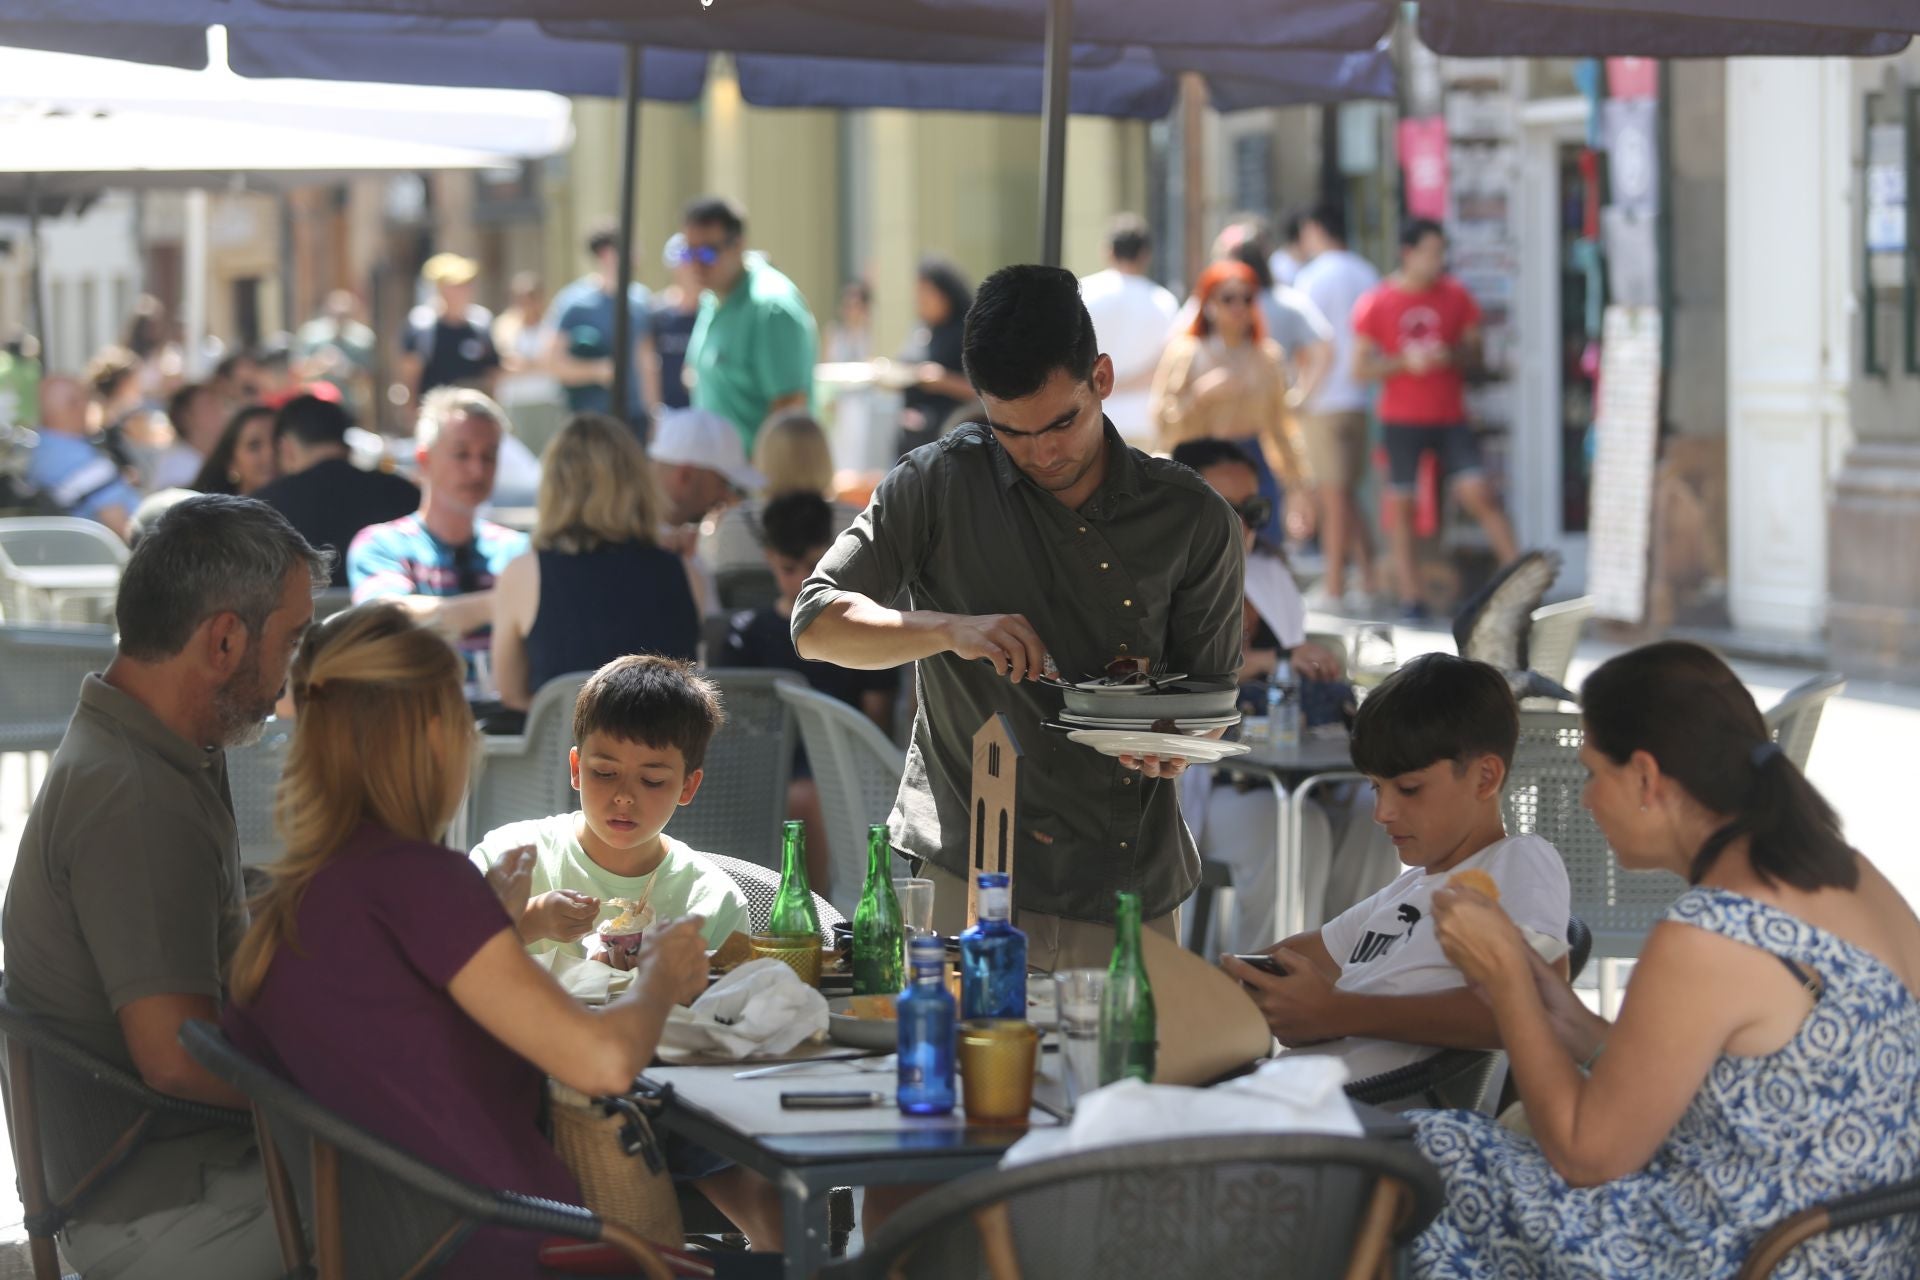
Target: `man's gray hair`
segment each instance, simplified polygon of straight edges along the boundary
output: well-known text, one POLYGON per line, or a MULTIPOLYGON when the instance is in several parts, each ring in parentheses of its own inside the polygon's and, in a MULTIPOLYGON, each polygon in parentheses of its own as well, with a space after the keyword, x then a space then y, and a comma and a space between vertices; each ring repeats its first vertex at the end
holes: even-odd
POLYGON ((226 611, 237 614, 255 635, 280 602, 288 576, 299 566, 306 566, 316 592, 329 584, 333 554, 313 547, 277 510, 257 500, 225 495, 199 495, 176 503, 147 531, 132 554, 119 584, 116 605, 120 653, 137 661, 157 662, 181 653, 202 621, 226 611))
POLYGON ((436 388, 421 399, 415 430, 415 445, 418 450, 430 450, 445 426, 457 417, 473 417, 490 421, 498 426, 503 436, 512 432, 512 424, 505 410, 487 394, 474 388, 448 385, 436 388))

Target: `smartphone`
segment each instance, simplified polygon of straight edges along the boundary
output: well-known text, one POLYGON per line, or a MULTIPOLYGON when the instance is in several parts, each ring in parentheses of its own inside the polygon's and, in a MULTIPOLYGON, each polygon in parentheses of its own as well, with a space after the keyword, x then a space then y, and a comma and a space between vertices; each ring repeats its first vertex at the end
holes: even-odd
POLYGON ((807 1092, 783 1092, 780 1096, 782 1109, 859 1109, 881 1105, 885 1098, 880 1093, 868 1091, 811 1091, 807 1092))
POLYGON ((1286 976, 1287 972, 1283 965, 1272 956, 1265 953, 1255 953, 1251 954, 1237 954, 1232 957, 1252 967, 1275 976, 1286 976))

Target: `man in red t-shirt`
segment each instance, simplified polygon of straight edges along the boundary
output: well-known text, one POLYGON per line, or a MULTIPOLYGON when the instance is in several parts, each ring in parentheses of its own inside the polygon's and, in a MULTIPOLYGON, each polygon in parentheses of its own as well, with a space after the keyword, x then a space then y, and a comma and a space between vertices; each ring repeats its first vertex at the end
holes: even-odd
POLYGON ((1457 497, 1482 526, 1497 557, 1504 564, 1517 556, 1512 528, 1483 471, 1477 443, 1467 419, 1462 371, 1480 358, 1481 311, 1464 285, 1445 273, 1446 236, 1438 223, 1423 219, 1410 222, 1401 233, 1401 270, 1361 298, 1352 314, 1355 377, 1383 384, 1376 408, 1383 425, 1391 478, 1385 499, 1391 520, 1390 537, 1403 614, 1413 620, 1427 616, 1416 586, 1413 525, 1413 494, 1422 453, 1435 452, 1444 482, 1450 480, 1457 497))

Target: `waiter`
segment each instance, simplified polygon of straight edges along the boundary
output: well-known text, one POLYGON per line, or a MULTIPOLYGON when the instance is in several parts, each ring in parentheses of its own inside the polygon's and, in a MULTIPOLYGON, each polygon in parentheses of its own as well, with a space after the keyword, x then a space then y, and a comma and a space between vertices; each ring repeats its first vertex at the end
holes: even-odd
POLYGON ((936 886, 935 926, 945 935, 963 929, 970 847, 971 738, 991 713, 1006 713, 1021 747, 1014 877, 1015 903, 1034 965, 1046 969, 1105 964, 1110 956, 1116 890, 1140 893, 1149 926, 1172 937, 1174 911, 1198 882, 1198 857, 1176 801, 1184 759, 1113 759, 1040 728, 1062 711, 1059 692, 1036 683, 1048 654, 1067 679, 1099 677, 1114 658, 1145 658, 1157 669, 1230 684, 1241 663, 1242 561, 1238 516, 1190 470, 1128 447, 1101 409, 1115 382, 1112 361, 1098 349, 1075 276, 1056 267, 1006 267, 985 280, 966 319, 964 371, 985 408, 985 425, 971 423, 907 455, 882 481, 866 511, 837 540, 798 595, 791 626, 800 656, 863 670, 915 662, 919 702, 902 785, 889 823, 894 846, 923 861, 936 886))

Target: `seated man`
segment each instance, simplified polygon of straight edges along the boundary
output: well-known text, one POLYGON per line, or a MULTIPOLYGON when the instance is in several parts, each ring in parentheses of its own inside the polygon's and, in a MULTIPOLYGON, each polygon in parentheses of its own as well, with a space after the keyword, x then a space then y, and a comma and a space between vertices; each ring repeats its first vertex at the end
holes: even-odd
MULTIPOLYGON (((791 614, 798 592, 838 533, 832 504, 817 492, 793 491, 771 499, 760 512, 759 523, 764 556, 781 594, 774 605, 733 615, 724 655, 714 660, 717 666, 787 669, 803 676, 811 687, 857 708, 891 737, 895 704, 899 687, 899 669, 857 670, 800 658, 791 636, 791 614)), ((810 882, 824 890, 829 882, 830 854, 828 836, 810 767, 803 750, 796 752, 794 776, 789 787, 788 814, 807 823, 810 882)))
POLYGON ((398 597, 419 620, 458 642, 474 670, 475 656, 489 650, 494 581, 507 562, 529 549, 528 536, 478 517, 477 511, 492 495, 502 440, 511 428, 504 410, 482 392, 448 386, 429 393, 422 402, 414 440, 423 496, 418 512, 367 528, 354 538, 346 559, 354 603, 398 597))
MULTIPOLYGON (((274 707, 298 642, 312 620, 312 591, 327 580, 328 564, 279 514, 255 500, 206 494, 177 503, 140 542, 118 589, 119 648, 106 672, 84 678, 74 716, 24 828, 4 908, 6 998, 60 1034, 174 1097, 240 1109, 246 1100, 193 1062, 177 1039, 184 1021, 218 1021, 226 966, 246 924, 236 824, 228 794, 223 748, 249 742, 274 707)), ((167 1122, 164 1136, 150 1136, 61 1232, 62 1251, 87 1277, 201 1277, 264 1280, 283 1271, 258 1156, 248 1129, 167 1122)))
MULTIPOLYGON (((704 917, 702 932, 712 948, 751 928, 744 894, 726 872, 662 830, 679 807, 692 801, 699 788, 706 747, 724 719, 717 690, 689 664, 664 657, 630 655, 605 665, 584 685, 576 702, 569 767, 581 810, 506 825, 487 834, 470 855, 483 872, 524 847, 536 850, 526 910, 518 922, 520 935, 534 954, 558 950, 628 969, 638 948, 612 952, 598 936, 596 924, 621 912, 608 901, 616 897, 645 905, 655 920, 666 921, 688 914, 704 917)), ((669 1139, 665 1147, 675 1179, 691 1181, 760 1247, 778 1247, 779 1197, 766 1180, 696 1147, 669 1139)))
POLYGON ((1246 985, 1282 1045, 1344 1056, 1357 1080, 1430 1057, 1437 1047, 1493 1049, 1501 1046, 1491 1011, 1441 953, 1431 922, 1430 896, 1456 873, 1478 869, 1497 887, 1502 906, 1515 923, 1558 940, 1567 934, 1570 892, 1565 866, 1553 846, 1536 836, 1507 836, 1500 801, 1518 739, 1518 709, 1503 677, 1493 667, 1442 653, 1413 659, 1372 691, 1361 705, 1351 736, 1354 765, 1376 788, 1375 816, 1409 869, 1391 884, 1315 931, 1295 935, 1267 949, 1286 973, 1275 977, 1229 955, 1223 968, 1246 985))
POLYGON ((88 392, 73 378, 52 376, 39 385, 40 410, 39 441, 32 454, 26 479, 67 515, 99 522, 124 540, 128 537, 130 520, 141 496, 107 451, 88 431, 88 392))
POLYGON ((354 421, 344 407, 313 396, 296 396, 274 411, 273 437, 280 475, 253 495, 277 510, 314 546, 333 551, 333 587, 347 586, 345 552, 363 528, 402 517, 420 504, 419 488, 402 476, 362 469, 352 462, 346 436, 354 421))

